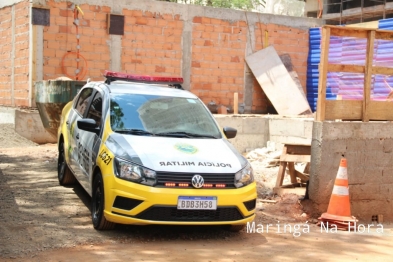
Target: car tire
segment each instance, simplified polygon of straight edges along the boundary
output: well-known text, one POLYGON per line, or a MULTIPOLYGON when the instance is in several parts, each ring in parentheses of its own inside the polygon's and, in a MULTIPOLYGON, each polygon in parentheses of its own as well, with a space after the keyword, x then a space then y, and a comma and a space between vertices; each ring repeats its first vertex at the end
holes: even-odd
POLYGON ((58 176, 59 184, 64 186, 65 185, 71 185, 76 183, 76 179, 74 175, 67 165, 65 155, 64 144, 63 140, 61 140, 59 145, 58 158, 58 176))
POLYGON ((96 230, 109 230, 114 228, 115 224, 115 223, 107 221, 104 215, 104 210, 105 202, 103 182, 101 173, 97 173, 94 179, 92 190, 92 206, 91 210, 92 214, 92 221, 93 225, 96 230))
POLYGON ((234 232, 238 232, 244 229, 246 226, 245 224, 241 225, 230 225, 228 229, 229 231, 234 232))

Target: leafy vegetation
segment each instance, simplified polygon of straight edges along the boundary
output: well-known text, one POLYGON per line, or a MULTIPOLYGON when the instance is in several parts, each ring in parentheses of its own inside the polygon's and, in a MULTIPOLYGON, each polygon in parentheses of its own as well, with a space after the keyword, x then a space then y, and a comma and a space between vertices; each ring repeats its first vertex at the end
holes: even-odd
POLYGON ((265 7, 266 1, 267 0, 159 0, 161 1, 174 2, 186 4, 192 4, 206 6, 218 7, 225 8, 229 8, 245 10, 249 10, 258 9, 259 6, 265 7))

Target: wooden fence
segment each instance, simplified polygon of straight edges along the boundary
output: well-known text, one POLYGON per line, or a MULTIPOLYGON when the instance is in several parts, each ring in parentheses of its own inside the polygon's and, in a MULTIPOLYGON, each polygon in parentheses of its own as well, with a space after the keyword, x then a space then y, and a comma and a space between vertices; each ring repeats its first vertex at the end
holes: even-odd
POLYGON ((364 28, 343 27, 335 26, 324 26, 322 29, 321 54, 321 59, 319 67, 319 74, 318 95, 316 119, 318 121, 341 119, 350 120, 360 120, 364 122, 371 120, 393 120, 393 101, 374 101, 370 99, 372 79, 372 76, 377 74, 382 75, 393 75, 393 63, 391 67, 381 67, 373 65, 374 47, 374 43, 376 39, 385 40, 393 40, 393 31, 379 30, 364 28), (328 59, 330 40, 330 36, 365 38, 367 39, 367 45, 365 65, 341 64, 329 64, 328 59), (364 74, 363 100, 327 100, 326 97, 327 76, 328 72, 343 72, 364 74))

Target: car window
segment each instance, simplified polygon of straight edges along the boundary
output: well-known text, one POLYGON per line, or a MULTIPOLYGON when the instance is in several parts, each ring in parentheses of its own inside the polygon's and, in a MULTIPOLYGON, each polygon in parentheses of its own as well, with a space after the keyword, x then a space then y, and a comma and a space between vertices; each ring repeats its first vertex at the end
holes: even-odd
POLYGON ((75 106, 75 109, 78 111, 81 116, 84 116, 84 112, 85 113, 90 101, 93 91, 93 89, 91 88, 87 88, 82 90, 80 95, 75 106))
POLYGON ((98 91, 94 97, 88 112, 87 117, 95 120, 97 124, 97 126, 100 126, 101 122, 102 112, 102 105, 103 103, 102 96, 98 91))
POLYGON ((201 135, 206 135, 220 137, 222 136, 210 113, 200 100, 196 99, 177 97, 170 97, 153 95, 131 94, 117 94, 111 93, 110 116, 112 130, 124 130, 139 129, 156 134, 168 132, 186 132, 201 135))

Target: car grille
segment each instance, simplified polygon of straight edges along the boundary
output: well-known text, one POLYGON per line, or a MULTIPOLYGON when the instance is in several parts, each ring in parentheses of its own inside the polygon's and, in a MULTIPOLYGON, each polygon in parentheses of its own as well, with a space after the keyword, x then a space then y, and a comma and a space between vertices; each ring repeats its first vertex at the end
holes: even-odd
MULTIPOLYGON (((184 173, 162 172, 156 172, 157 180, 157 186, 165 187, 166 182, 175 184, 170 187, 189 188, 193 188, 191 182, 192 178, 196 173, 184 173), (179 184, 188 184, 188 186, 184 186, 180 187, 179 184)), ((235 174, 231 173, 197 173, 202 176, 204 180, 204 184, 209 184, 213 186, 209 188, 217 188, 216 185, 226 185, 222 188, 235 188, 234 182, 235 174)))
POLYGON ((207 222, 212 221, 235 221, 240 220, 244 218, 236 207, 218 207, 217 210, 178 210, 177 207, 153 206, 148 209, 137 215, 136 217, 140 219, 156 221, 196 221, 194 222, 203 221, 207 222))

